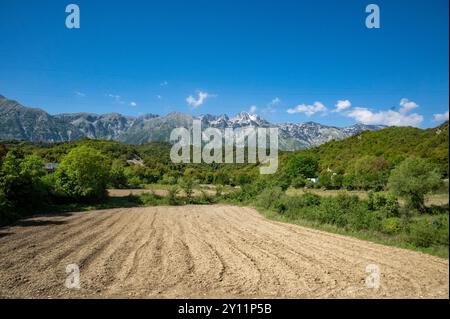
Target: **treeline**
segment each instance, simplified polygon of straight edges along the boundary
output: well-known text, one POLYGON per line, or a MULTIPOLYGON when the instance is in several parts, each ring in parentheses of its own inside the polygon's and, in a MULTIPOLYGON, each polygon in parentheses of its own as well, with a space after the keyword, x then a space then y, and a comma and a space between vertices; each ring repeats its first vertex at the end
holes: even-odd
MULTIPOLYGON (((195 184, 239 185, 243 192, 240 196, 248 196, 245 190, 265 179, 259 175, 258 164, 175 164, 170 159, 170 144, 160 143, 151 143, 144 145, 129 145, 118 142, 85 139, 80 141, 56 144, 21 142, 5 142, 0 145, 0 223, 5 223, 30 213, 46 205, 71 202, 98 201, 105 198, 107 188, 140 188, 150 184, 180 185, 189 181, 195 184), (56 171, 47 171, 44 166, 49 163, 57 164, 56 171)), ((448 178, 448 122, 437 128, 426 130, 407 127, 399 128, 394 127, 374 132, 365 132, 357 136, 341 141, 333 141, 313 149, 296 152, 280 152, 278 173, 267 177, 273 187, 280 187, 282 191, 290 187, 302 188, 355 189, 376 191, 389 190, 392 195, 405 199, 411 209, 425 213, 424 195, 440 186, 442 178, 448 178)))
POLYGON ((120 188, 137 188, 156 183, 176 185, 178 179, 183 177, 191 177, 199 183, 206 184, 238 185, 250 181, 259 174, 258 164, 188 164, 172 163, 170 156, 171 145, 167 143, 150 143, 143 145, 131 145, 113 141, 83 139, 79 141, 53 144, 49 143, 9 142, 4 142, 3 148, 10 150, 18 149, 25 154, 34 154, 40 157, 47 163, 60 163, 65 155, 75 148, 85 146, 99 150, 106 158, 113 171, 113 178, 111 187, 120 188))

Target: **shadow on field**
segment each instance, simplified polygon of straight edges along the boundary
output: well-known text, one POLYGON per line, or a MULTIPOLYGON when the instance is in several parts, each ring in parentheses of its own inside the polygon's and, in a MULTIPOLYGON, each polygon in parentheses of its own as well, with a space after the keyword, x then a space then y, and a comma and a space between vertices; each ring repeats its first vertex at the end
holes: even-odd
POLYGON ((25 220, 20 220, 15 223, 14 222, 14 226, 30 227, 35 226, 40 226, 59 225, 66 224, 66 222, 64 221, 41 220, 38 219, 23 219, 25 220))

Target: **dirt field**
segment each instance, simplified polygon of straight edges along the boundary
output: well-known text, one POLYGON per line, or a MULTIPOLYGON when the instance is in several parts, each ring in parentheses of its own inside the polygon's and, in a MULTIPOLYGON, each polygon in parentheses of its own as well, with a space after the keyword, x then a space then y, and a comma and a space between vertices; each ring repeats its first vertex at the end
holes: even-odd
POLYGON ((411 251, 393 248, 297 226, 268 221, 252 209, 221 205, 209 206, 157 207, 104 210, 34 218, 22 221, 16 226, 0 229, 0 297, 55 297, 59 298, 76 297, 142 297, 146 298, 185 297, 287 297, 303 298, 326 297, 336 298, 373 297, 430 297, 449 298, 449 265, 447 260, 411 251), (81 290, 69 289, 64 286, 67 264, 79 264, 81 275, 81 290), (365 285, 366 267, 371 264, 379 265, 381 273, 380 289, 370 289, 365 285))

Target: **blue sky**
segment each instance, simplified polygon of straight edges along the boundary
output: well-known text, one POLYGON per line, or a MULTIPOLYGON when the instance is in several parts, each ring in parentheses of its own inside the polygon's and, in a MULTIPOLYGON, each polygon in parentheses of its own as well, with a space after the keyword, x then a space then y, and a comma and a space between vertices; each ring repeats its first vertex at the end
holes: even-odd
POLYGON ((175 111, 197 114, 234 114, 240 111, 252 111, 273 122, 293 122, 316 121, 324 124, 343 126, 359 122, 433 127, 448 116, 449 84, 448 0, 420 1, 394 0, 384 1, 339 0, 298 1, 270 0, 111 1, 77 0, 71 1, 42 1, 0 0, 0 94, 15 99, 28 106, 40 107, 52 114, 68 112, 116 112, 132 115, 148 113, 164 114, 175 111), (65 7, 70 3, 78 4, 81 11, 81 28, 69 30, 65 25, 65 7), (378 4, 381 11, 381 29, 365 28, 365 7, 370 3, 378 4))

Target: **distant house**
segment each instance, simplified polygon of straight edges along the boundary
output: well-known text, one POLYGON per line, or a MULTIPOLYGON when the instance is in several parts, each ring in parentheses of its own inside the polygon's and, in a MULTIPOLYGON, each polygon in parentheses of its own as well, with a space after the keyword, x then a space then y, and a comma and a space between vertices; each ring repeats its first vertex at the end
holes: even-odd
POLYGON ((44 165, 44 169, 49 173, 50 173, 54 172, 57 168, 59 164, 57 163, 45 163, 44 165))

